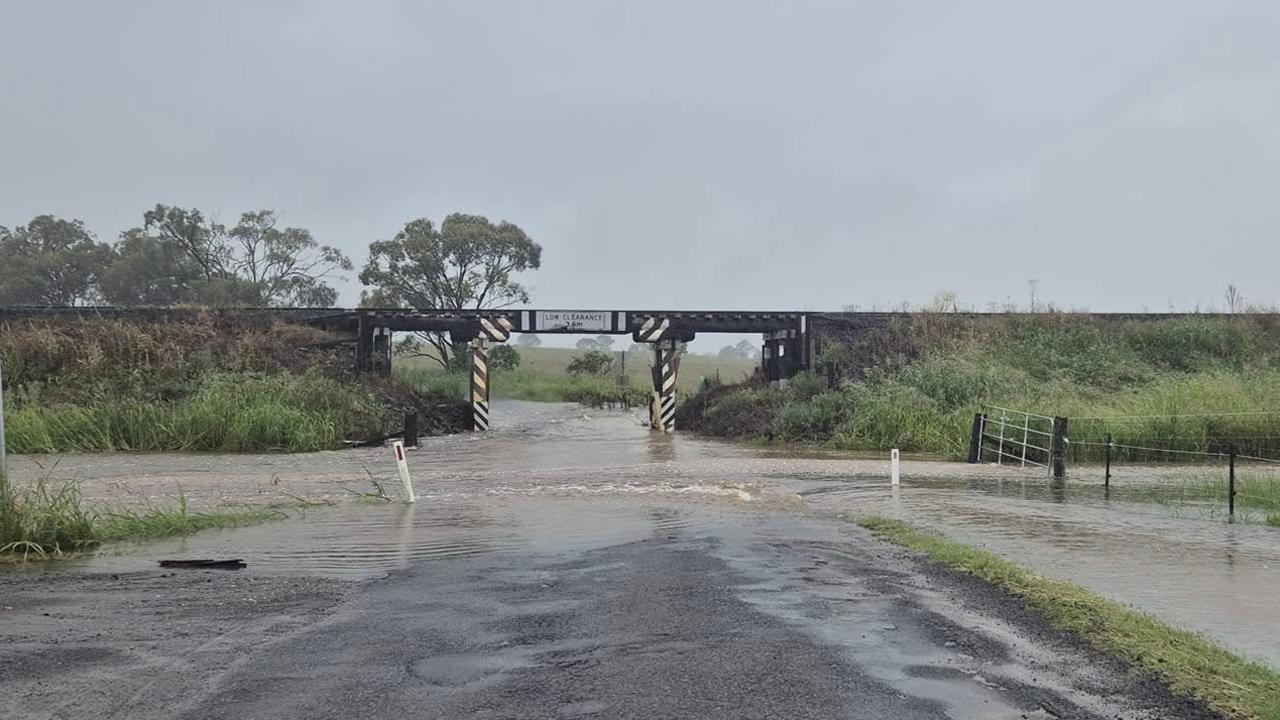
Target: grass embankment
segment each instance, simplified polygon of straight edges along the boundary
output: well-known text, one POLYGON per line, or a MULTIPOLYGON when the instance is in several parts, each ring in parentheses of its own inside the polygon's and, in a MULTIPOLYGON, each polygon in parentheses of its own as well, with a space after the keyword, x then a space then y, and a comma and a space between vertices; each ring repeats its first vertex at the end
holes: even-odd
POLYGON ((905 523, 881 517, 869 516, 858 519, 858 524, 872 531, 876 536, 920 552, 936 563, 976 576, 1017 597, 1046 618, 1056 628, 1075 634, 1097 649, 1121 657, 1129 663, 1158 675, 1175 693, 1202 700, 1213 709, 1233 718, 1280 720, 1280 673, 1236 656, 1193 633, 1169 627, 1150 616, 1098 596, 1074 584, 1042 577, 995 555, 921 531, 905 523))
MULTIPOLYGON (((706 407, 706 413, 685 411, 682 425, 724 437, 770 436, 783 441, 824 444, 838 449, 875 450, 893 448, 960 459, 966 454, 972 416, 984 402, 1069 419, 1072 460, 1099 459, 1107 432, 1122 445, 1219 452, 1229 440, 1244 454, 1280 458, 1280 326, 1270 316, 1241 316, 1236 318, 1188 317, 1151 322, 1098 320, 1088 317, 1054 314, 1008 317, 925 314, 825 345, 822 362, 836 368, 841 386, 829 390, 824 379, 801 375, 782 391, 750 386, 714 389, 711 397, 693 398, 690 408, 706 407)), ((1170 455, 1119 450, 1117 461, 1170 460, 1170 455)))
POLYGON ((169 402, 123 398, 99 399, 82 405, 74 404, 47 406, 28 404, 15 406, 6 419, 7 438, 14 453, 50 453, 60 451, 248 451, 269 450, 312 451, 342 447, 346 438, 377 438, 389 421, 375 395, 358 386, 312 375, 248 375, 214 374, 196 380, 196 390, 188 397, 169 402))
POLYGON ((71 482, 54 487, 43 477, 21 488, 14 488, 0 475, 0 560, 57 559, 93 548, 104 542, 188 534, 207 528, 236 527, 258 523, 284 516, 275 510, 246 507, 203 512, 191 511, 183 497, 175 508, 118 509, 107 511, 93 510, 85 506, 77 485, 71 482))
MULTIPOLYGON (((626 384, 620 384, 621 364, 606 375, 570 375, 566 368, 582 351, 565 348, 517 348, 521 358, 520 367, 513 369, 492 369, 492 397, 545 402, 575 402, 595 406, 618 401, 633 406, 647 404, 651 392, 649 355, 628 352, 625 373, 626 384)), ((758 366, 758 360, 732 359, 695 355, 682 357, 677 380, 677 392, 683 394, 693 393, 706 379, 720 378, 725 381, 742 381, 758 366)), ((465 397, 470 379, 466 372, 445 372, 429 359, 419 358, 397 359, 396 376, 424 391, 446 393, 454 397, 465 397)))
POLYGON ((5 364, 7 440, 13 453, 47 453, 61 451, 309 451, 340 448, 351 442, 375 442, 400 429, 404 412, 418 411, 424 433, 460 430, 466 416, 460 400, 429 395, 401 383, 352 374, 352 349, 330 334, 314 328, 276 324, 233 323, 212 315, 149 323, 106 320, 48 320, 4 323, 0 328, 0 356, 5 364))

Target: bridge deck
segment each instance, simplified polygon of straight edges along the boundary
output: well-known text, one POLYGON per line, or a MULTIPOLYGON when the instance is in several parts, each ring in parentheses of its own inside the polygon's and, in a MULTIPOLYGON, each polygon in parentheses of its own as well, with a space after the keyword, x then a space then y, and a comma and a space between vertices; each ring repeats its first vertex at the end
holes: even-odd
POLYGON ((763 333, 798 328, 805 313, 791 311, 600 310, 564 310, 514 309, 486 311, 466 310, 420 310, 397 308, 132 308, 101 306, 66 307, 19 306, 0 308, 0 321, 52 317, 106 318, 144 321, 177 321, 209 314, 230 320, 275 320, 320 325, 331 329, 355 331, 363 318, 367 325, 399 331, 459 331, 474 328, 481 317, 503 316, 512 321, 514 332, 613 334, 633 333, 649 317, 667 318, 682 330, 693 332, 763 333))

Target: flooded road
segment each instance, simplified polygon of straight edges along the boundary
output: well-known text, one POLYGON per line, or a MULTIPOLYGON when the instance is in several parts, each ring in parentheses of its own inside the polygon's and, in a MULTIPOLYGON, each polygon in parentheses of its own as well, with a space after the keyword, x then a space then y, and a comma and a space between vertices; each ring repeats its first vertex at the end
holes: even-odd
POLYGON ((574 406, 495 402, 493 433, 428 439, 408 457, 419 500, 413 507, 367 497, 377 485, 394 495, 398 484, 388 448, 296 455, 201 455, 65 456, 51 471, 19 459, 18 481, 46 472, 79 481, 86 496, 105 504, 170 504, 181 494, 196 508, 280 502, 287 520, 149 543, 114 545, 84 560, 0 573, 0 675, 25 717, 484 717, 864 717, 869 718, 1202 717, 1140 680, 1057 636, 980 583, 918 567, 839 517, 876 512, 916 522, 1205 633, 1239 652, 1280 665, 1272 630, 1280 620, 1280 530, 1178 517, 1173 509, 1119 502, 1082 483, 1053 489, 1045 479, 1002 468, 907 460, 900 489, 889 488, 886 461, 818 453, 787 453, 650 433, 632 413, 584 411, 574 406), (157 558, 243 557, 244 572, 159 572, 157 558), (43 679, 53 677, 66 691, 52 697, 43 679))
MULTIPOLYGON (((1009 468, 905 460, 901 490, 893 492, 887 482, 887 462, 825 453, 790 453, 647 432, 636 413, 585 411, 577 406, 509 401, 496 403, 494 433, 430 438, 409 456, 420 501, 411 513, 401 505, 359 500, 354 493, 370 491, 375 479, 392 494, 398 485, 387 448, 301 455, 205 455, 66 456, 53 471, 57 477, 80 478, 87 497, 110 502, 169 504, 181 492, 195 505, 331 500, 336 506, 286 510, 292 519, 268 525, 112 549, 76 566, 97 570, 126 571, 150 567, 156 557, 243 555, 259 573, 309 572, 354 578, 379 576, 419 559, 503 551, 626 542, 683 521, 678 515, 654 521, 654 507, 678 506, 723 516, 746 513, 807 511, 825 515, 881 514, 919 523, 1057 578, 1067 579, 1179 625, 1205 633, 1236 651, 1280 667, 1280 643, 1269 630, 1280 625, 1280 529, 1231 523, 1182 507, 1116 500, 1094 480, 1073 480, 1058 488, 1036 473, 1009 468)), ((18 477, 37 472, 26 457, 18 477)))

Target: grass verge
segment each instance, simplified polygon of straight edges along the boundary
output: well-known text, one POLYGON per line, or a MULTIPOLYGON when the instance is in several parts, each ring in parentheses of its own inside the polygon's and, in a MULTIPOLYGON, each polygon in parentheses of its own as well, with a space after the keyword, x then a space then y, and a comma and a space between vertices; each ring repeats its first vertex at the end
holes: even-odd
POLYGON ((86 507, 76 484, 71 482, 54 485, 43 477, 19 489, 0 477, 0 560, 58 559, 67 557, 109 541, 152 538, 193 533, 208 528, 236 527, 258 523, 285 516, 278 510, 243 507, 204 512, 190 511, 184 496, 176 508, 119 509, 111 511, 98 511, 86 507))
POLYGON ((1172 628, 1145 614, 1100 597, 1072 583, 1045 578, 989 553, 916 529, 909 524, 878 516, 863 516, 856 521, 879 538, 915 550, 941 565, 974 575, 1022 599, 1055 627, 1078 635, 1095 648, 1119 656, 1135 666, 1156 673, 1176 693, 1201 700, 1228 717, 1255 720, 1280 720, 1280 674, 1262 665, 1238 657, 1191 632, 1172 628))

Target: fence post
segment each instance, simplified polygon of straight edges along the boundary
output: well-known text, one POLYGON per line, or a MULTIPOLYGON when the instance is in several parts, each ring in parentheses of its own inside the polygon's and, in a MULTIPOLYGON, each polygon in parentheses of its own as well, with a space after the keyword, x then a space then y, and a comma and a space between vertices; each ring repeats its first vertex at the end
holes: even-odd
POLYGON ((1235 470, 1237 453, 1236 447, 1233 443, 1229 448, 1229 475, 1228 492, 1229 518, 1233 520, 1235 512, 1236 480, 1236 474, 1235 470))
POLYGON ((985 415, 981 413, 976 413, 973 420, 967 462, 970 464, 978 464, 981 460, 981 448, 983 439, 982 435, 984 431, 985 415))
POLYGON ((1053 430, 1051 446, 1052 464, 1052 477, 1056 480, 1064 479, 1066 475, 1066 468, 1067 462, 1066 451, 1068 419, 1064 417, 1056 416, 1053 419, 1053 430))
POLYGON ((1024 413, 1024 434, 1022 442, 1021 461, 1021 467, 1025 468, 1027 451, 1029 436, 1029 421, 1030 415, 1024 413))
POLYGON ((998 444, 998 453, 997 464, 1002 466, 1005 453, 1003 451, 1003 445, 1005 432, 1006 418, 1007 417, 1004 411, 1002 411, 1000 422, 1000 426, 998 444))
POLYGON ((1112 435, 1108 432, 1105 438, 1105 466, 1104 487, 1109 488, 1109 483, 1111 476, 1112 446, 1112 435))
POLYGON ((419 435, 419 415, 416 411, 407 413, 404 415, 403 432, 403 442, 406 447, 417 447, 419 435))

